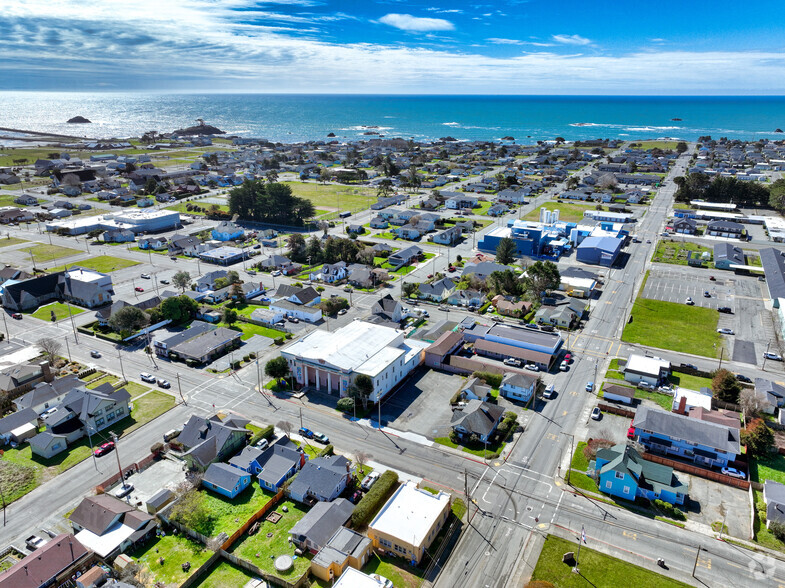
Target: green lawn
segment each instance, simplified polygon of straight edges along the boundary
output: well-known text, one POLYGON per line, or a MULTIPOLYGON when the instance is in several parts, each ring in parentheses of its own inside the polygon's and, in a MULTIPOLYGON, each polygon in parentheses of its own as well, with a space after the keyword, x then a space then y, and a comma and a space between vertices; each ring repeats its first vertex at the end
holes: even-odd
POLYGON ((672 410, 673 401, 673 397, 663 393, 645 390, 636 388, 635 393, 635 398, 642 399, 646 399, 654 402, 660 406, 660 407, 669 412, 672 410))
POLYGON ((672 372, 668 379, 674 385, 697 391, 700 391, 701 387, 705 387, 712 388, 712 379, 683 373, 672 372))
MULTIPOLYGON (((106 374, 102 376, 91 380, 90 380, 86 387, 90 389, 93 389, 104 383, 109 383, 113 385, 120 381, 120 378, 114 375, 110 374, 106 374)), ((95 372, 100 374, 102 372, 95 372)))
POLYGON ((132 401, 133 410, 132 415, 137 425, 125 432, 129 432, 174 407, 176 403, 174 396, 158 390, 154 390, 142 397, 132 401))
POLYGON ((287 336, 286 333, 262 326, 244 322, 238 322, 231 326, 223 322, 222 321, 219 325, 233 330, 242 332, 241 340, 245 341, 255 335, 259 335, 274 339, 287 336))
MULTIPOLYGON (((90 380, 86 387, 90 389, 94 389, 99 386, 105 383, 109 383, 118 388, 117 384, 121 381, 119 377, 109 374, 107 374, 90 380)), ((151 388, 133 381, 129 381, 121 387, 125 388, 133 399, 140 395, 151 390, 151 388)), ((170 396, 170 395, 157 391, 158 392, 166 396, 170 396)), ((156 398, 155 403, 159 403, 159 399, 156 398)))
POLYGON ((751 464, 750 471, 752 481, 762 483, 766 480, 770 480, 785 484, 785 455, 776 454, 766 460, 760 459, 754 459, 751 464))
POLYGON ((632 322, 627 324, 623 332, 622 340, 649 346, 709 357, 718 357, 722 346, 722 338, 716 331, 718 320, 718 313, 714 309, 642 298, 638 298, 634 304, 631 314, 632 322))
POLYGON ((194 588, 240 588, 253 579, 253 576, 241 568, 227 561, 219 560, 219 563, 213 567, 209 574, 194 585, 194 588))
POLYGON ((362 571, 367 574, 378 574, 390 580, 395 588, 418 588, 423 584, 422 575, 422 571, 418 568, 409 566, 402 559, 385 556, 380 556, 373 552, 367 564, 364 566, 362 571))
POLYGON ((785 550, 785 545, 772 533, 766 528, 766 512, 767 508, 763 498, 762 491, 753 490, 753 501, 755 505, 755 513, 753 527, 754 536, 757 543, 770 549, 781 551, 785 550))
POLYGON ((85 309, 71 305, 56 302, 38 308, 31 316, 40 320, 47 321, 51 321, 51 313, 54 312, 56 321, 58 321, 69 317, 69 306, 70 308, 70 313, 73 317, 86 311, 85 309))
POLYGON ((142 394, 151 390, 152 389, 148 387, 133 381, 128 381, 123 387, 128 391, 132 398, 139 396, 142 394))
POLYGON ((300 505, 290 500, 281 501, 274 510, 284 516, 276 525, 263 519, 258 532, 253 535, 244 534, 232 547, 229 552, 252 563, 261 569, 285 580, 294 582, 310 568, 310 557, 297 557, 291 570, 285 573, 277 572, 274 567, 274 558, 284 554, 294 556, 294 546, 288 541, 289 531, 308 511, 300 505), (288 507, 288 512, 283 512, 282 506, 288 507), (267 533, 272 533, 272 537, 267 537, 267 533))
POLYGON ((381 266, 382 269, 386 269, 389 273, 397 275, 406 275, 411 272, 416 268, 411 265, 406 265, 402 266, 397 269, 393 269, 393 267, 389 262, 384 262, 381 266))
POLYGON ((478 201, 479 206, 473 209, 471 215, 485 215, 487 211, 494 203, 487 201, 478 201))
POLYGON ((56 245, 38 244, 28 248, 19 250, 32 255, 33 259, 35 263, 43 263, 53 261, 63 257, 67 257, 83 253, 83 251, 66 247, 56 245))
POLYGON ((584 545, 581 549, 579 562, 580 574, 573 573, 570 565, 562 561, 563 554, 569 551, 577 552, 577 543, 549 535, 546 539, 531 580, 543 580, 561 588, 570 588, 622 586, 634 586, 638 588, 669 588, 684 587, 688 585, 624 561, 600 553, 584 545))
POLYGON ((26 240, 15 237, 8 237, 10 238, 0 239, 0 248, 7 247, 18 244, 27 242, 26 240))
POLYGON ((540 208, 545 208, 551 211, 555 209, 559 209, 559 219, 570 222, 577 222, 583 220, 585 211, 590 210, 595 210, 596 205, 592 203, 587 205, 564 202, 560 203, 554 200, 544 203, 528 213, 524 218, 527 220, 539 220, 540 208))
MULTIPOLYGON (((184 202, 180 202, 171 206, 166 207, 165 210, 169 210, 176 211, 183 214, 199 215, 203 216, 207 214, 206 212, 191 210, 186 209, 187 204, 192 204, 197 206, 201 209, 207 209, 208 211, 212 209, 213 204, 207 203, 201 203, 197 200, 195 201, 186 203, 184 202)), ((226 212, 229 210, 228 205, 217 205, 219 210, 226 212)))
POLYGON ((599 488, 593 479, 584 473, 573 471, 570 474, 570 484, 577 488, 596 493, 599 493, 599 488))
POLYGON ((650 141, 637 141, 641 146, 640 148, 644 150, 652 150, 656 148, 663 150, 675 150, 678 143, 677 141, 661 141, 654 140, 650 141))
POLYGON ((580 472, 586 472, 589 466, 589 462, 586 458, 583 449, 587 446, 587 442, 581 440, 577 445, 576 449, 571 462, 571 468, 580 472))
MULTIPOLYGON (((77 265, 84 268, 94 270, 100 272, 107 273, 141 264, 140 262, 117 257, 103 255, 92 257, 70 265, 77 265)), ((54 268, 51 268, 47 271, 54 272, 66 270, 66 265, 54 268)))
POLYGON ((195 530, 207 536, 213 537, 222 532, 232 535, 246 521, 265 504, 270 500, 273 495, 265 491, 257 484, 253 484, 233 499, 230 499, 206 490, 199 490, 202 502, 204 502, 212 516, 202 527, 195 530))
POLYGON ((291 186, 293 195, 310 200, 316 208, 321 207, 326 207, 341 211, 357 211, 368 208, 370 204, 376 201, 376 189, 362 186, 351 186, 335 184, 308 183, 291 181, 282 183, 291 186))
POLYGON ((156 582, 179 585, 209 559, 212 553, 199 543, 183 535, 168 534, 164 537, 158 537, 148 542, 143 546, 130 554, 142 569, 148 569, 156 582), (186 562, 190 562, 191 566, 189 572, 183 572, 181 564, 186 562), (163 564, 158 563, 160 558, 164 560, 163 564))
POLYGON ((665 263, 677 265, 688 265, 687 258, 690 252, 695 252, 699 255, 705 253, 709 254, 705 261, 706 267, 713 267, 713 254, 712 249, 686 241, 678 241, 660 240, 657 245, 652 257, 653 262, 665 263))

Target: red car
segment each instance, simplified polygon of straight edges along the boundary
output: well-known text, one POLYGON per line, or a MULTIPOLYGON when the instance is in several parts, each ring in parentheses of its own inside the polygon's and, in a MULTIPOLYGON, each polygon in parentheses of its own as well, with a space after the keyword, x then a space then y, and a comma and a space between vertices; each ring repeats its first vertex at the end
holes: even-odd
POLYGON ((103 444, 96 448, 94 451, 95 456, 101 456, 107 454, 115 448, 115 443, 110 441, 103 444))
POLYGON ((20 320, 24 317, 23 316, 21 313, 12 313, 12 315, 11 315, 13 319, 20 320))
POLYGON ((140 287, 136 287, 134 288, 136 292, 144 292, 144 288, 140 287))
POLYGON ((564 360, 565 361, 569 364, 572 363, 571 353, 570 355, 569 353, 565 355, 564 360))
POLYGON ((428 274, 427 277, 428 279, 433 278, 433 274, 428 274))

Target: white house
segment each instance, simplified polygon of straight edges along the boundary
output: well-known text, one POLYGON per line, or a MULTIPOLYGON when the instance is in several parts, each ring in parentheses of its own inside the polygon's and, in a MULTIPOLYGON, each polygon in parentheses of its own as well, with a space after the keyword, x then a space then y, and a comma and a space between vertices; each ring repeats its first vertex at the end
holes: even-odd
POLYGON ((503 397, 513 400, 525 402, 529 401, 536 390, 537 378, 526 374, 509 372, 504 375, 500 388, 500 393, 503 397))
POLYGON ((271 311, 284 314, 285 316, 294 318, 311 323, 317 322, 322 319, 322 312, 320 308, 296 304, 287 300, 279 300, 271 303, 269 307, 271 311))
POLYGON ((624 379, 629 382, 636 384, 643 382, 647 383, 653 386, 657 386, 670 374, 671 366, 670 362, 658 357, 653 357, 631 354, 628 359, 624 371, 624 379))

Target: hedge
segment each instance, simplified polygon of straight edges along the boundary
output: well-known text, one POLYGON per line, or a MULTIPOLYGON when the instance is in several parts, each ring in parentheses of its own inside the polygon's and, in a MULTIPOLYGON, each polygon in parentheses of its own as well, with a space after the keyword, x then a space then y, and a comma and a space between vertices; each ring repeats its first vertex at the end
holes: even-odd
POLYGON ((332 444, 328 444, 327 446, 318 453, 317 457, 324 457, 333 455, 334 451, 334 447, 332 444))
POLYGON ((398 474, 390 470, 386 470, 377 481, 356 505, 352 514, 352 522, 355 527, 368 524, 372 519, 392 492, 398 483, 398 474))
POLYGON ((486 372, 481 372, 477 371, 471 375, 485 381, 485 383, 493 388, 500 388, 503 377, 503 374, 497 374, 486 372))
POLYGON ((274 436, 275 430, 274 425, 268 425, 253 435, 252 436, 249 441, 249 445, 254 445, 262 439, 270 440, 274 436))

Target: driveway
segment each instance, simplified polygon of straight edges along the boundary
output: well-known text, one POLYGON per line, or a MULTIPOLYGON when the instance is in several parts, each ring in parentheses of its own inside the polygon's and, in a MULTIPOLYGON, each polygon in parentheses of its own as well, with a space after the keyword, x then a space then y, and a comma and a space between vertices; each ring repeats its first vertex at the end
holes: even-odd
POLYGON ((391 428, 420 434, 430 438, 448 435, 450 429, 449 425, 452 413, 449 402, 452 396, 461 388, 466 379, 461 376, 423 368, 419 368, 395 394, 382 405, 383 421, 391 428))
POLYGON ((748 540, 750 533, 750 525, 749 498, 747 493, 740 489, 681 472, 674 472, 683 483, 688 483, 689 487, 690 508, 687 509, 688 517, 693 520, 709 526, 715 522, 722 522, 724 517, 730 535, 748 540))

